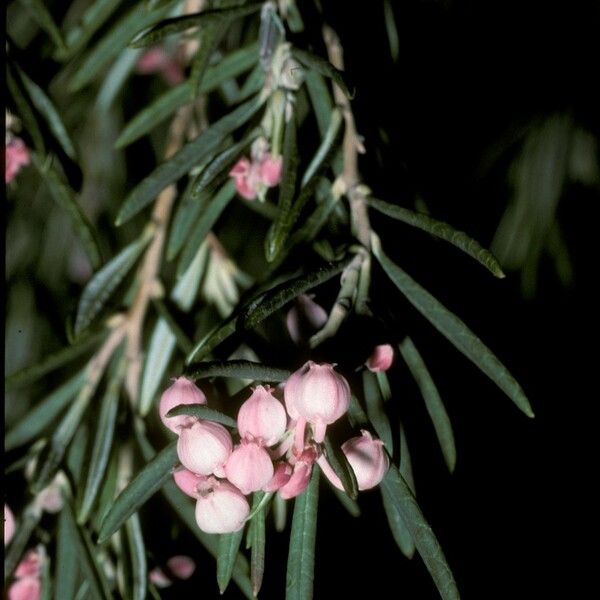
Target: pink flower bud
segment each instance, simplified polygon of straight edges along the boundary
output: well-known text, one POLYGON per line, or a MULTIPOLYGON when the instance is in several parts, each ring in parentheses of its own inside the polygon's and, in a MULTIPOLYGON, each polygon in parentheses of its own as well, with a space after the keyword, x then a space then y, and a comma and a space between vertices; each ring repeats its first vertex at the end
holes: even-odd
POLYGON ((173 476, 175 483, 186 495, 197 498, 198 494, 197 489, 200 484, 206 480, 205 476, 198 475, 187 469, 183 468, 173 471, 173 476))
POLYGON ((150 571, 149 576, 149 580, 158 588, 165 588, 171 586, 172 582, 160 567, 155 567, 150 571))
POLYGON ((241 445, 237 446, 229 458, 224 468, 227 479, 237 487, 242 493, 247 494, 261 489, 268 484, 273 476, 274 471, 273 464, 269 455, 265 449, 253 442, 243 441, 241 445))
POLYGON ((275 492, 287 484, 291 477, 293 470, 292 466, 286 462, 279 462, 275 467, 273 476, 267 485, 262 489, 266 492, 275 492))
POLYGON ((26 577, 38 577, 41 573, 42 563, 44 556, 36 549, 27 552, 18 565, 15 571, 15 577, 19 578, 26 577))
POLYGON ((326 425, 333 423, 348 410, 350 399, 350 388, 345 378, 334 371, 333 365, 327 364, 319 365, 309 360, 304 366, 289 377, 284 387, 284 398, 288 412, 293 419, 296 413, 300 418, 297 426, 297 442, 303 438, 303 418, 314 425, 314 438, 316 442, 322 442, 325 436, 326 425))
POLYGON ((393 361, 394 355, 393 347, 389 344, 377 345, 366 363, 368 369, 373 372, 386 371, 390 368, 393 361))
POLYGON ((168 59, 168 55, 163 48, 158 46, 149 49, 140 56, 136 64, 136 72, 142 74, 154 73, 160 70, 168 59))
POLYGON ((272 187, 276 186, 280 183, 282 175, 282 168, 283 162, 282 157, 273 158, 272 155, 267 153, 259 166, 260 178, 263 184, 268 187, 272 187))
POLYGON ((5 183, 10 183, 16 176, 23 166, 28 165, 30 161, 29 151, 21 138, 13 137, 5 146, 5 183))
POLYGON ((171 573, 179 579, 184 580, 190 578, 193 574, 196 568, 194 560, 187 556, 180 555, 176 555, 167 560, 167 566, 171 573))
POLYGON ((238 413, 237 422, 239 434, 243 438, 253 440, 262 445, 269 446, 276 444, 285 432, 287 421, 285 409, 282 403, 274 397, 269 390, 259 385, 255 389, 250 397, 242 405, 238 413))
POLYGON ((166 414, 173 408, 182 404, 206 404, 207 400, 203 392, 189 379, 185 377, 179 377, 174 382, 162 395, 160 400, 159 411, 160 417, 164 425, 176 433, 179 434, 181 428, 190 425, 198 419, 184 415, 172 417, 166 417, 166 414))
POLYGON ((217 423, 206 421, 200 421, 182 429, 180 435, 177 446, 177 450, 179 458, 184 467, 197 474, 204 475, 216 474, 220 476, 223 468, 232 451, 233 444, 231 436, 225 427, 217 423))
POLYGON ((14 534, 16 527, 15 519, 13 514, 9 506, 5 503, 4 510, 4 544, 5 546, 9 544, 14 534))
POLYGON ((184 73, 182 68, 179 62, 174 58, 169 58, 169 60, 164 64, 160 70, 162 76, 166 83, 170 86, 174 86, 180 83, 184 80, 184 73))
POLYGON ((10 587, 8 591, 8 600, 39 600, 42 592, 41 580, 37 577, 28 577, 30 576, 17 579, 10 587))
POLYGON ((382 440, 374 439, 370 433, 365 430, 361 430, 361 436, 352 438, 344 443, 341 448, 347 458, 349 463, 355 474, 359 490, 365 490, 370 489, 379 484, 387 472, 389 465, 389 459, 387 454, 384 449, 382 440))
POLYGON ((196 521, 200 529, 206 533, 228 533, 236 531, 242 528, 250 512, 250 507, 244 495, 233 485, 226 481, 220 481, 211 476, 206 482, 200 485, 198 498, 195 511, 196 521))
POLYGON ((302 294, 296 298, 295 304, 288 312, 286 318, 286 325, 291 338, 298 345, 303 343, 326 323, 328 317, 326 311, 319 305, 313 301, 311 297, 305 294, 302 294))
POLYGON ((293 468, 293 472, 287 483, 280 488, 278 492, 282 499, 286 500, 297 496, 304 491, 309 484, 313 466, 317 454, 313 451, 309 453, 305 453, 298 459, 293 468))
POLYGON ((236 190, 242 197, 248 200, 252 200, 256 198, 258 191, 257 186, 259 182, 259 174, 254 166, 246 157, 242 157, 234 166, 230 172, 229 175, 234 178, 236 190))

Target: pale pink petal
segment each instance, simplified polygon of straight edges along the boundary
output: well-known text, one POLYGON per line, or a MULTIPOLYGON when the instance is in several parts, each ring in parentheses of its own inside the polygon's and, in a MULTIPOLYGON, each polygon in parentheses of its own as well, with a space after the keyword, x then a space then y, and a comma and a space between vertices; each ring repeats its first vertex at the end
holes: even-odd
POLYGON ((19 578, 24 577, 37 577, 41 574, 42 558, 40 554, 37 550, 29 550, 21 560, 15 571, 15 577, 19 578))
POLYGON ((8 545, 13 537, 16 527, 15 519, 13 514, 9 506, 5 503, 4 510, 4 546, 8 545))
POLYGON ((387 371, 391 366, 393 361, 394 355, 393 347, 389 344, 377 345, 366 363, 367 368, 372 372, 387 371))
POLYGON ((42 589, 40 578, 27 576, 18 579, 11 585, 8 591, 8 600, 40 600, 42 589))
POLYGON ((169 59, 168 55, 162 47, 155 47, 148 50, 141 55, 136 64, 136 71, 141 74, 147 74, 154 73, 160 70, 169 59))
POLYGON ((10 183, 16 176, 23 166, 29 164, 30 160, 29 152, 22 139, 15 137, 5 146, 5 183, 10 183))
POLYGON ((260 165, 260 178, 263 184, 269 187, 274 187, 280 183, 282 175, 282 166, 283 164, 282 157, 274 158, 269 154, 266 154, 260 165))
POLYGON ((193 574, 196 568, 196 565, 193 559, 188 556, 181 555, 177 555, 170 558, 167 562, 167 566, 172 573, 178 578, 184 580, 190 578, 193 574))
POLYGON ((150 571, 149 576, 149 580, 158 588, 165 588, 171 586, 172 582, 160 567, 155 567, 150 571))

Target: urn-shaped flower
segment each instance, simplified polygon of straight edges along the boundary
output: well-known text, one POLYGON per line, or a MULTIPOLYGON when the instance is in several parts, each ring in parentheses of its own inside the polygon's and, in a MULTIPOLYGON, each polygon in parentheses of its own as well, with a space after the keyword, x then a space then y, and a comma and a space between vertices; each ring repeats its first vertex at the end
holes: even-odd
POLYGON ((200 529, 207 533, 229 533, 241 529, 250 511, 250 507, 244 495, 233 485, 226 481, 220 481, 213 477, 209 477, 199 488, 199 495, 196 505, 195 513, 196 521, 200 529))
POLYGON ((185 468, 199 475, 206 475, 215 474, 222 477, 223 468, 233 449, 233 445, 231 436, 225 427, 217 423, 200 420, 187 427, 182 427, 177 446, 177 452, 180 460, 185 468))
POLYGON ((253 440, 262 445, 269 446, 276 444, 285 432, 287 421, 284 405, 272 395, 269 390, 261 386, 257 386, 248 400, 243 403, 239 410, 237 420, 238 430, 242 438, 253 440))
POLYGON ((241 444, 233 451, 225 465, 225 474, 228 480, 241 490, 242 493, 247 494, 261 489, 268 484, 273 476, 274 470, 273 464, 269 455, 265 449, 253 442, 243 440, 241 444))
POLYGON ((179 434, 181 428, 194 422, 195 418, 183 415, 172 417, 166 417, 166 414, 173 408, 179 405, 186 404, 206 404, 207 400, 203 392, 189 379, 185 377, 179 377, 174 382, 162 395, 160 400, 159 411, 160 417, 164 425, 173 431, 179 434))

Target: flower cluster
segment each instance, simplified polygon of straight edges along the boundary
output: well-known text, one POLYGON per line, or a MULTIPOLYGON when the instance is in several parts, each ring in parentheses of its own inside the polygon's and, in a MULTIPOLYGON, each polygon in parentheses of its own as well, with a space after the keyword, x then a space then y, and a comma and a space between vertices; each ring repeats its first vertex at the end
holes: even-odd
POLYGON ((20 562, 15 571, 15 580, 9 588, 7 596, 8 600, 40 600, 42 593, 42 582, 41 580, 42 570, 46 557, 44 546, 39 546, 35 549, 28 551, 20 562))
MULTIPOLYGON (((183 404, 206 404, 206 396, 191 380, 181 376, 162 394, 159 410, 163 423, 179 435, 177 450, 182 467, 173 473, 175 482, 184 493, 196 499, 196 520, 200 529, 208 533, 225 533, 240 530, 251 511, 246 495, 259 491, 278 493, 282 499, 290 499, 302 493, 309 483, 314 463, 318 462, 333 485, 342 488, 341 482, 322 453, 321 445, 324 440, 327 426, 333 423, 347 412, 351 397, 348 382, 329 364, 318 364, 310 361, 289 377, 283 386, 283 402, 276 396, 281 390, 258 385, 240 408, 237 417, 238 439, 236 443, 228 430, 221 424, 189 416, 166 417, 173 407, 183 404)), ((388 458, 381 442, 364 430, 361 436, 348 441, 341 447, 356 475, 359 489, 370 489, 380 482, 388 467, 388 458)))

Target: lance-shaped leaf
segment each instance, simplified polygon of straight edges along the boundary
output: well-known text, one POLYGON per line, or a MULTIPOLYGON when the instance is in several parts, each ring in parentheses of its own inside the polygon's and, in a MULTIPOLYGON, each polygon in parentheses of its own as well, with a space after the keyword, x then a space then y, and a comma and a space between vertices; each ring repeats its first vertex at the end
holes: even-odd
POLYGON ((351 516, 356 518, 359 517, 361 513, 360 508, 357 502, 351 498, 343 491, 335 487, 329 482, 330 483, 330 487, 336 497, 340 502, 345 509, 351 516))
POLYGON ((9 93, 16 106, 18 114, 22 120, 25 130, 32 140, 35 148, 42 155, 45 151, 44 139, 42 135, 36 118, 20 86, 17 82, 17 78, 9 62, 6 69, 7 82, 9 93))
POLYGON ((94 108, 100 113, 107 113, 111 108, 117 96, 125 84, 129 76, 134 69, 137 62, 140 56, 140 51, 128 49, 125 49, 114 62, 104 79, 97 94, 94 108))
POLYGON ((415 212, 400 206, 395 205, 372 198, 368 198, 368 204, 379 212, 395 219, 416 227, 452 244, 473 258, 485 267, 494 275, 499 278, 506 277, 497 259, 490 251, 484 248, 475 240, 465 233, 455 229, 447 223, 437 220, 427 215, 415 212))
POLYGON ((285 528, 287 520, 287 502, 281 498, 279 494, 275 494, 273 504, 274 521, 276 532, 282 532, 285 528))
POLYGON ((170 7, 165 7, 149 12, 144 2, 140 2, 121 19, 119 19, 106 35, 97 43, 77 70, 71 79, 70 92, 77 92, 86 85, 112 60, 116 58, 140 29, 153 25, 167 15, 170 7))
POLYGON ((317 518, 319 487, 319 467, 315 463, 309 484, 305 491, 295 499, 295 503, 291 529, 286 580, 286 600, 310 600, 313 596, 313 591, 317 518))
POLYGON ((410 338, 406 337, 399 346, 401 354, 419 387, 422 396, 425 402, 426 408, 431 419, 446 463, 450 472, 453 472, 456 461, 456 451, 453 432, 451 423, 434 381, 429 372, 425 363, 416 347, 410 338))
POLYGON ((393 455, 393 438, 389 421, 385 411, 383 399, 381 395, 375 374, 368 371, 363 371, 363 386, 368 419, 372 424, 379 437, 383 442, 389 453, 393 455))
POLYGON ((258 110, 266 98, 261 95, 252 99, 241 105, 200 134, 197 138, 187 144, 166 162, 160 165, 131 192, 124 202, 116 221, 118 225, 123 224, 142 210, 166 187, 187 173, 195 166, 211 159, 216 154, 224 139, 236 129, 248 121, 258 110))
POLYGON ((251 579, 254 596, 257 596, 262 584, 265 565, 265 524, 266 508, 264 505, 260 508, 263 497, 259 494, 255 494, 254 499, 255 508, 258 509, 252 520, 251 543, 251 579))
POLYGON ((70 158, 75 159, 75 150, 73 144, 61 118, 53 103, 43 90, 26 75, 22 70, 18 69, 19 74, 32 102, 37 109, 43 116, 52 132, 65 152, 70 158))
POLYGON ((83 212, 76 199, 75 194, 58 173, 55 167, 47 161, 43 162, 35 153, 32 157, 32 162, 47 185, 53 199, 67 214, 75 232, 78 236, 90 261, 93 268, 97 269, 103 263, 97 240, 97 233, 83 212))
POLYGON ((40 433, 53 421, 68 404, 83 385, 84 373, 80 372, 50 394, 31 409, 6 433, 4 445, 6 451, 23 445, 37 438, 40 433))
POLYGON ((253 5, 221 9, 207 10, 200 12, 167 19, 158 24, 131 44, 132 47, 137 48, 147 46, 158 42, 168 36, 185 31, 192 28, 204 29, 210 26, 222 28, 226 27, 230 21, 252 14, 260 9, 260 4, 251 4, 253 5))
POLYGON ((259 63, 246 78, 238 94, 235 98, 235 102, 240 102, 253 95, 259 91, 264 85, 265 77, 265 73, 259 63))
POLYGON ((281 250, 286 237, 293 224, 292 205, 296 187, 297 170, 299 161, 296 137, 296 124, 293 117, 287 124, 283 144, 283 155, 282 180, 279 189, 278 212, 277 216, 270 228, 265 239, 265 251, 267 262, 273 262, 281 250))
POLYGON ((345 491, 349 497, 355 500, 358 495, 358 487, 355 474, 346 457, 342 450, 332 443, 327 435, 325 438, 325 448, 327 460, 340 480, 345 491))
POLYGON ((55 592, 54 596, 56 599, 73 600, 77 591, 77 584, 80 577, 79 558, 77 550, 77 541, 74 537, 74 533, 69 515, 64 510, 60 512, 58 521, 55 578, 55 592))
POLYGON ((152 226, 140 238, 127 246, 92 277, 84 289, 78 307, 74 330, 77 335, 89 326, 127 274, 133 267, 152 236, 152 226))
POLYGON ((59 29, 47 7, 41 0, 22 0, 22 3, 28 8, 31 15, 41 28, 46 31, 58 49, 63 51, 67 49, 62 35, 59 29))
POLYGON ((330 121, 327 130, 317 151, 302 178, 301 184, 304 187, 319 170, 330 154, 337 138, 343 121, 342 111, 336 107, 331 113, 330 121))
POLYGON ((448 310, 435 298, 385 255, 381 248, 379 238, 373 234, 371 242, 373 252, 388 276, 414 307, 438 329, 452 344, 466 356, 504 391, 519 408, 529 417, 534 417, 530 404, 521 387, 507 369, 492 352, 466 325, 463 321, 448 310))
POLYGON ((195 99, 199 93, 199 86, 203 78, 209 63, 211 56, 218 45, 224 32, 223 29, 219 28, 214 25, 211 25, 204 28, 200 37, 200 46, 193 58, 189 78, 191 88, 195 99))
POLYGON ((220 535, 217 558, 217 581, 221 595, 224 593, 231 579, 235 562, 238 555, 240 546, 243 537, 244 527, 238 531, 220 535))
POLYGON ((41 511, 31 502, 19 517, 18 527, 16 527, 14 536, 5 554, 4 563, 4 579, 7 580, 11 576, 22 557, 31 536, 41 517, 41 511))
POLYGON ((132 600, 146 600, 148 575, 147 570, 146 552, 139 515, 135 513, 126 521, 126 532, 131 564, 132 584, 132 600))
POLYGON ((380 485, 394 507, 398 511, 407 527, 418 551, 432 577, 443 600, 459 600, 459 594, 456 584, 441 547, 431 528, 425 519, 408 485, 398 471, 396 466, 392 464, 380 485))
POLYGON ((344 72, 337 69, 328 61, 308 51, 295 48, 293 48, 292 53, 295 58, 306 67, 315 71, 320 74, 333 80, 350 100, 354 97, 354 91, 353 87, 348 81, 347 75, 344 72))
POLYGON ((404 556, 411 560, 414 555, 415 549, 415 545, 401 513, 398 509, 388 489, 384 486, 380 486, 383 504, 390 530, 395 541, 404 556))
POLYGON ((153 458, 138 474, 116 499, 110 511, 103 520, 98 537, 98 542, 103 543, 125 523, 129 517, 140 509, 151 496, 159 490, 171 476, 172 470, 177 463, 177 443, 173 442, 153 458))
POLYGON ((216 410, 200 404, 183 404, 175 407, 168 411, 166 416, 169 417, 184 415, 195 417, 205 420, 216 422, 231 428, 236 428, 237 424, 235 420, 228 416, 216 410))
MULTIPOLYGON (((137 113, 127 124, 115 143, 115 148, 124 148, 156 127, 178 109, 191 101, 195 91, 192 87, 191 82, 187 80, 163 93, 137 113)), ((256 42, 231 53, 216 64, 208 67, 198 89, 198 93, 207 94, 217 88, 226 81, 238 76, 248 70, 256 62, 257 46, 256 42)), ((248 97, 257 92, 260 86, 247 96, 248 97)), ((240 101, 246 98, 239 98, 240 101)))
POLYGON ((333 109, 333 104, 330 92, 322 77, 316 71, 308 71, 305 76, 305 80, 308 92, 316 117, 319 130, 322 137, 326 135, 331 119, 331 113, 333 109))
POLYGON ((285 380, 291 375, 291 371, 283 369, 268 366, 255 362, 247 360, 236 359, 228 361, 213 361, 198 363, 193 363, 186 368, 186 376, 192 379, 200 379, 216 377, 226 377, 238 379, 250 379, 255 381, 270 382, 280 382, 285 380))
POLYGON ((104 478, 112 445, 117 415, 118 405, 121 386, 125 373, 125 362, 122 362, 121 366, 116 368, 116 372, 110 380, 103 398, 90 460, 77 520, 79 524, 85 523, 92 509, 104 478))

